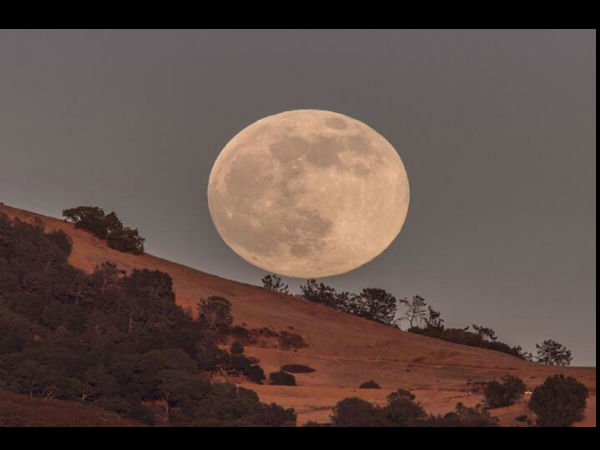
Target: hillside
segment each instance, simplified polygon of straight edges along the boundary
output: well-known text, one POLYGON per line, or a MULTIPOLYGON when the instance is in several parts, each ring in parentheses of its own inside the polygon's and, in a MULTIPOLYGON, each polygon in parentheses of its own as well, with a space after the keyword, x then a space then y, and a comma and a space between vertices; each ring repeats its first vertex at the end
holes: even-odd
POLYGON ((0 391, 0 427, 36 427, 40 426, 55 427, 136 427, 145 425, 138 422, 120 417, 117 413, 102 408, 90 406, 81 403, 32 397, 4 391, 0 391))
MULTIPOLYGON (((89 272, 104 261, 113 261, 121 268, 129 271, 135 268, 157 269, 169 273, 173 280, 178 304, 193 311, 199 299, 212 295, 224 296, 232 303, 235 322, 248 328, 270 328, 277 331, 289 331, 301 335, 309 346, 295 350, 284 350, 274 347, 248 346, 245 352, 257 358, 267 373, 278 369, 284 364, 306 364, 317 370, 313 373, 296 375, 298 386, 292 387, 244 384, 258 393, 262 401, 273 402, 297 409, 299 425, 309 420, 327 421, 333 405, 344 397, 357 396, 373 401, 383 401, 390 391, 400 387, 413 391, 428 412, 439 413, 450 411, 458 400, 469 406, 478 403, 482 398, 475 383, 510 374, 521 376, 530 391, 550 374, 562 373, 574 376, 590 388, 585 420, 581 425, 595 426, 595 368, 552 368, 531 363, 506 354, 478 348, 464 346, 404 332, 293 297, 271 292, 258 287, 229 280, 205 273, 147 254, 137 256, 112 250, 102 241, 62 220, 39 215, 0 204, 0 210, 10 216, 30 221, 39 216, 49 231, 62 229, 73 238, 73 250, 69 258, 71 264, 89 272), (358 390, 358 384, 372 378, 382 386, 382 390, 358 390)), ((513 418, 525 413, 525 402, 495 411, 504 425, 517 425, 513 418)), ((6 401, 1 396, 0 404, 6 401)))

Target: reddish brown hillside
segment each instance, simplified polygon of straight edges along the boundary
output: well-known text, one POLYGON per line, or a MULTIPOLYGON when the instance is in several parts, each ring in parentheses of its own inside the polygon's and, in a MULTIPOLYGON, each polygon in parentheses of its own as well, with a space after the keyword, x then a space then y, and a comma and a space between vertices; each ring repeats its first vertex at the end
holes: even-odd
MULTIPOLYGON (((156 269, 169 273, 173 279, 178 304, 194 310, 198 300, 214 294, 225 297, 232 302, 235 322, 250 328, 268 327, 277 331, 284 330, 300 334, 309 346, 296 350, 283 350, 274 348, 248 347, 247 352, 259 359, 266 372, 277 370, 284 364, 306 364, 314 368, 315 372, 297 375, 298 386, 292 387, 250 385, 264 401, 272 401, 296 408, 300 423, 310 420, 326 421, 334 404, 343 397, 358 396, 375 401, 383 401, 390 390, 402 387, 413 391, 429 412, 440 413, 452 410, 455 403, 474 404, 482 400, 473 383, 509 374, 520 376, 531 390, 549 374, 560 373, 570 374, 589 386, 591 393, 583 424, 595 426, 595 368, 553 368, 530 363, 503 353, 459 345, 404 332, 292 297, 267 291, 259 287, 224 279, 147 254, 137 256, 112 250, 102 241, 64 221, 1 205, 0 211, 23 220, 42 219, 48 230, 63 229, 73 238, 73 250, 69 261, 75 266, 90 272, 103 261, 110 260, 127 270, 138 268, 156 269), (382 386, 382 390, 357 390, 358 384, 372 378, 382 386)), ((497 411, 504 424, 517 424, 513 419, 525 411, 525 403, 497 411)))
POLYGON ((75 402, 70 402, 52 399, 36 398, 4 391, 0 391, 0 427, 13 427, 17 426, 30 427, 46 426, 51 427, 94 427, 98 426, 107 427, 129 427, 146 426, 138 422, 120 417, 117 413, 101 408, 94 407, 75 402))

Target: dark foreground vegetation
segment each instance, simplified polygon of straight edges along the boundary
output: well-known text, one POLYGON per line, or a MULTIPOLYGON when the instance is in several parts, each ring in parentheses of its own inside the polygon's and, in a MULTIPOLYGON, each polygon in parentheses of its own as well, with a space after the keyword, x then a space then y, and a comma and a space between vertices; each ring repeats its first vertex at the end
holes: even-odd
POLYGON ((195 320, 176 305, 170 275, 159 271, 135 270, 127 276, 109 261, 88 275, 66 262, 71 249, 71 241, 68 235, 60 231, 45 233, 41 222, 31 224, 0 214, 0 388, 31 396, 77 401, 112 410, 125 417, 156 425, 223 426, 272 426, 295 425, 296 416, 293 410, 261 403, 254 392, 231 384, 210 382, 210 375, 216 371, 237 374, 262 381, 264 373, 254 360, 245 357, 241 346, 236 345, 228 352, 217 347, 217 338, 231 327, 230 305, 224 298, 212 297, 199 304, 199 317, 195 320))
MULTIPOLYGON (((307 422, 304 426, 311 427, 495 427, 500 426, 498 419, 490 415, 489 410, 498 407, 512 405, 521 398, 525 390, 525 384, 519 378, 510 376, 499 382, 493 381, 487 384, 485 395, 485 404, 467 407, 460 403, 456 404, 454 411, 441 415, 429 415, 415 399, 414 393, 400 388, 389 395, 385 406, 380 406, 356 397, 345 398, 336 404, 330 423, 307 422)), ((534 390, 528 406, 537 416, 536 425, 542 427, 567 427, 578 421, 582 420, 588 392, 586 387, 571 377, 556 375, 547 378, 545 382, 534 390)), ((522 422, 529 422, 528 416, 524 415, 515 419, 522 422)))
MULTIPOLYGON (((410 298, 397 298, 383 289, 377 288, 365 288, 358 294, 345 291, 338 292, 335 288, 309 278, 300 288, 301 292, 297 296, 309 301, 321 304, 331 308, 400 329, 405 323, 407 331, 463 345, 484 348, 509 354, 528 360, 534 360, 533 354, 523 350, 521 346, 511 346, 498 340, 493 329, 475 324, 461 328, 447 328, 440 313, 427 304, 424 298, 417 296, 410 298)), ((536 344, 537 353, 535 359, 538 362, 549 365, 565 366, 570 364, 572 357, 571 352, 558 342, 549 339, 540 344, 536 344)), ((269 274, 261 279, 264 288, 286 294, 290 294, 288 285, 283 283, 277 274, 269 274)))
POLYGON ((324 424, 309 422, 304 426, 354 427, 498 427, 498 419, 493 417, 484 409, 479 406, 474 408, 466 407, 460 403, 456 405, 455 410, 444 415, 438 416, 428 415, 419 403, 415 401, 415 397, 410 391, 399 389, 389 395, 385 406, 379 406, 356 397, 346 398, 336 404, 330 423, 324 424))

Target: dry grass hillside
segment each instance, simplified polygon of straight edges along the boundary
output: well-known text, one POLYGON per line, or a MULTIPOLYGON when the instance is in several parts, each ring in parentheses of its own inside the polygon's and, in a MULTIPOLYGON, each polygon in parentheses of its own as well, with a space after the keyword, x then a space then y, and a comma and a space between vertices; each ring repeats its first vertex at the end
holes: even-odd
POLYGON ((48 427, 134 427, 146 426, 138 422, 120 417, 117 413, 101 408, 91 406, 80 403, 63 401, 54 399, 36 398, 4 391, 0 391, 0 427, 37 427, 41 426, 48 427))
MULTIPOLYGON (((235 322, 248 328, 268 328, 296 333, 303 337, 309 346, 294 350, 260 346, 247 346, 246 353, 258 358, 266 373, 277 370, 284 364, 305 364, 315 368, 316 372, 295 375, 299 386, 290 387, 249 384, 245 386, 257 391, 262 401, 273 402, 297 409, 299 425, 309 420, 328 421, 332 406, 343 397, 358 396, 371 401, 383 402, 390 391, 401 387, 413 391, 428 412, 443 413, 452 410, 457 402, 474 405, 483 399, 476 383, 509 374, 521 377, 530 391, 550 374, 561 373, 573 376, 590 388, 585 420, 578 425, 595 426, 596 368, 552 368, 528 362, 506 354, 452 343, 404 332, 293 297, 271 292, 258 287, 225 279, 147 254, 137 256, 113 250, 87 232, 75 229, 71 223, 3 205, 0 210, 10 216, 30 221, 39 216, 48 230, 62 229, 73 238, 73 250, 69 260, 73 265, 89 272, 108 259, 127 271, 137 268, 157 269, 169 273, 173 279, 178 304, 193 311, 199 299, 212 295, 224 296, 232 303, 235 322), (377 381, 383 389, 358 389, 360 383, 370 379, 377 381)), ((504 425, 520 425, 513 418, 528 413, 524 402, 494 411, 504 425)))

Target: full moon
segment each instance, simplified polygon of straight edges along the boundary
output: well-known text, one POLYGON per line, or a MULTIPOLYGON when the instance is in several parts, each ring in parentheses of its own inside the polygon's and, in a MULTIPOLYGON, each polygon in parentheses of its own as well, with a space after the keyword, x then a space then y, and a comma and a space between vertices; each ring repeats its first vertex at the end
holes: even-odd
POLYGON ((399 234, 407 215, 409 199, 409 185, 406 171, 399 155, 389 142, 366 124, 342 114, 321 110, 292 110, 263 118, 243 129, 227 143, 216 160, 210 174, 208 188, 208 202, 210 214, 218 232, 227 245, 244 260, 266 271, 297 278, 318 278, 345 273, 369 262, 383 252, 399 234))

